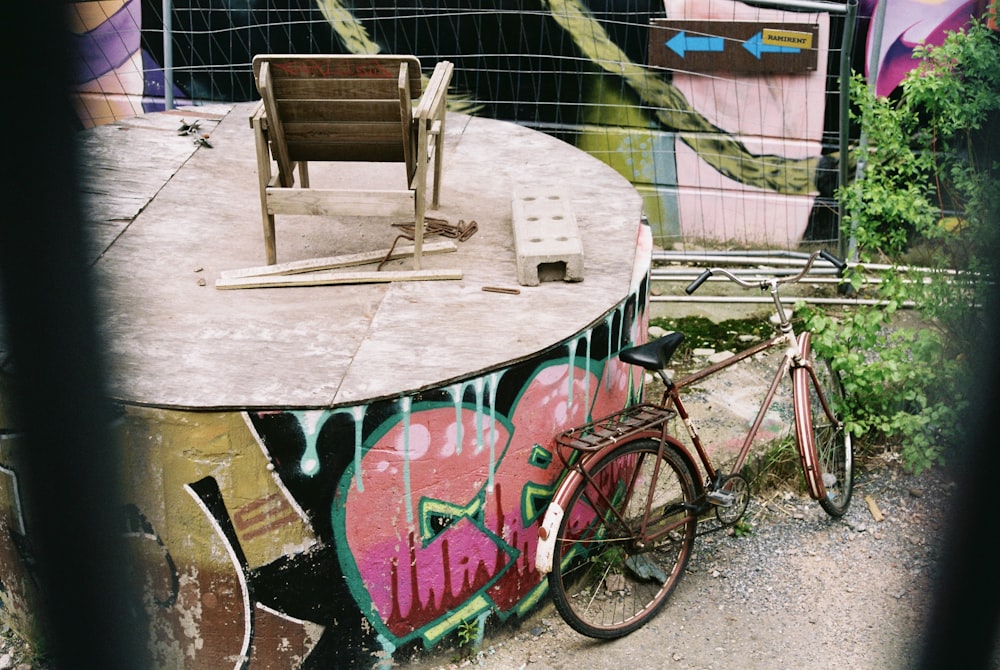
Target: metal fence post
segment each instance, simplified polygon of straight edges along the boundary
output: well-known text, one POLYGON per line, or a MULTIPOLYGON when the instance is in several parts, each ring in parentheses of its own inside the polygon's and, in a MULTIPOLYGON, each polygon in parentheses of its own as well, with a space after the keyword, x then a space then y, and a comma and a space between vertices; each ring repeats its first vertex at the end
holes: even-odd
POLYGON ((172 31, 172 4, 171 0, 162 0, 163 38, 163 66, 164 88, 164 107, 166 111, 174 108, 173 88, 174 88, 173 74, 172 31))

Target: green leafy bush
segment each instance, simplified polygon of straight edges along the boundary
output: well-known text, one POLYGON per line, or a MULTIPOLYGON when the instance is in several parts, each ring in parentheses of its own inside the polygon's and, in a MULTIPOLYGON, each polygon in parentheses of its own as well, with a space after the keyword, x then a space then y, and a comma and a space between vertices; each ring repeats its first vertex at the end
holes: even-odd
POLYGON ((847 224, 854 230, 859 263, 889 265, 874 284, 865 280, 872 275, 858 269, 847 278, 853 290, 879 297, 884 305, 838 314, 811 308, 801 310, 808 324, 815 332, 814 349, 831 357, 844 376, 850 429, 869 443, 898 444, 903 463, 916 472, 944 461, 949 445, 958 443, 964 426, 970 365, 986 324, 982 307, 992 289, 992 270, 1000 222, 1000 167, 996 161, 997 128, 1000 123, 1000 40, 980 22, 974 20, 966 30, 951 33, 940 47, 921 47, 914 53, 922 62, 903 81, 899 94, 891 98, 876 97, 858 74, 850 82, 855 115, 867 140, 861 177, 839 189, 847 224), (904 304, 913 306, 920 317, 918 325, 901 325, 896 311, 904 304))

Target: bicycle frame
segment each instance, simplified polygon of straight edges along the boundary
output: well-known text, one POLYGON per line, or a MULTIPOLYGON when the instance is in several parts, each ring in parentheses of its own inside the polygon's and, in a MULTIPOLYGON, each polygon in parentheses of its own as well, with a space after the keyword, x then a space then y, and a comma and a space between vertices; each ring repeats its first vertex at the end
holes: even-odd
MULTIPOLYGON (((770 293, 778 320, 778 334, 726 359, 695 372, 675 382, 668 378, 662 369, 656 369, 666 387, 659 405, 640 405, 555 436, 556 450, 566 467, 566 477, 558 486, 539 529, 539 542, 536 548, 536 569, 543 575, 551 571, 556 537, 569 499, 578 486, 594 483, 589 472, 592 466, 623 443, 638 439, 649 439, 659 442, 658 462, 653 481, 659 476, 659 463, 668 444, 683 458, 694 480, 697 498, 702 502, 690 508, 690 513, 682 520, 647 534, 652 500, 646 500, 642 529, 638 533, 641 543, 654 542, 664 534, 687 523, 713 504, 704 497, 720 488, 724 477, 714 465, 681 399, 681 389, 775 347, 784 346, 785 352, 727 477, 740 472, 766 415, 773 403, 781 381, 787 373, 792 386, 796 417, 810 408, 798 406, 808 394, 796 392, 796 379, 812 385, 826 415, 833 422, 838 423, 814 371, 804 354, 808 347, 810 334, 805 332, 797 336, 780 299, 779 285, 800 280, 808 271, 817 255, 822 255, 843 270, 843 264, 823 251, 813 255, 799 274, 791 277, 765 279, 756 284, 745 281, 725 270, 715 270, 743 287, 757 287, 770 293), (700 470, 687 447, 668 433, 668 421, 675 413, 683 423, 707 477, 704 482, 699 475, 700 470), (625 429, 626 419, 647 410, 646 422, 634 421, 625 429), (573 448, 575 455, 567 458, 559 450, 560 446, 573 448), (805 381, 794 372, 804 368, 809 373, 805 381)), ((796 440, 810 496, 818 500, 827 493, 813 458, 812 434, 799 430, 799 420, 795 419, 796 440)), ((626 523, 605 493, 595 486, 603 508, 612 511, 618 523, 626 523)), ((685 290, 690 294, 711 275, 713 271, 705 271, 685 290)))
POLYGON ((709 480, 715 481, 719 474, 712 462, 690 417, 681 399, 680 390, 725 369, 735 365, 753 356, 782 345, 786 345, 786 352, 772 380, 749 430, 745 436, 730 474, 739 472, 745 463, 751 446, 773 401, 782 380, 792 369, 805 366, 801 354, 801 345, 790 325, 786 332, 782 332, 727 359, 698 371, 668 386, 664 393, 664 405, 675 409, 684 425, 709 480))

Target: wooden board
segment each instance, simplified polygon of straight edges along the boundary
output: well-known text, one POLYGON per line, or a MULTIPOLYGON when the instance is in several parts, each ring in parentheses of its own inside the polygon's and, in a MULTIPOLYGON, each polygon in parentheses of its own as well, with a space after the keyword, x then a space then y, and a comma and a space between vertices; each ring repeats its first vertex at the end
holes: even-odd
POLYGON ((815 71, 818 63, 818 49, 826 47, 818 44, 819 24, 809 23, 668 19, 653 19, 649 30, 648 61, 651 66, 689 72, 716 72, 758 74, 785 73, 805 73, 815 71))
POLYGON ((461 270, 434 270, 348 272, 340 271, 311 272, 285 275, 235 277, 220 277, 214 286, 218 289, 276 288, 283 287, 322 286, 353 284, 383 283, 403 281, 461 280, 462 276, 461 270))

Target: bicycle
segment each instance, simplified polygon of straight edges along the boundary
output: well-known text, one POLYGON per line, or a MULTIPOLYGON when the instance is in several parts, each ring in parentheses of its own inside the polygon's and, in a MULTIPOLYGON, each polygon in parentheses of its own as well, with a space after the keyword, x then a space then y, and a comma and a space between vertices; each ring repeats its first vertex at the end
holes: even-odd
POLYGON ((736 524, 744 515, 750 500, 749 483, 742 471, 753 441, 786 373, 791 377, 796 442, 809 494, 835 519, 847 511, 853 490, 852 439, 836 413, 843 399, 843 385, 828 361, 813 359, 808 331, 797 334, 780 299, 780 287, 803 279, 820 256, 843 271, 845 263, 822 250, 811 255, 798 274, 747 281, 722 268, 705 269, 685 290, 692 295, 711 275, 720 275, 744 287, 769 291, 779 321, 775 336, 675 382, 664 371, 685 336, 678 332, 620 351, 619 360, 657 373, 665 387, 661 402, 634 405, 614 414, 555 435, 556 452, 563 463, 565 476, 557 487, 540 526, 535 567, 546 576, 557 611, 574 630, 589 637, 607 639, 622 637, 641 627, 661 610, 684 573, 702 517, 706 523, 714 513, 709 533, 736 524), (680 389, 779 345, 786 351, 731 468, 726 473, 715 467, 683 403, 680 389), (668 422, 677 416, 685 426, 698 461, 683 443, 668 433, 668 422))

